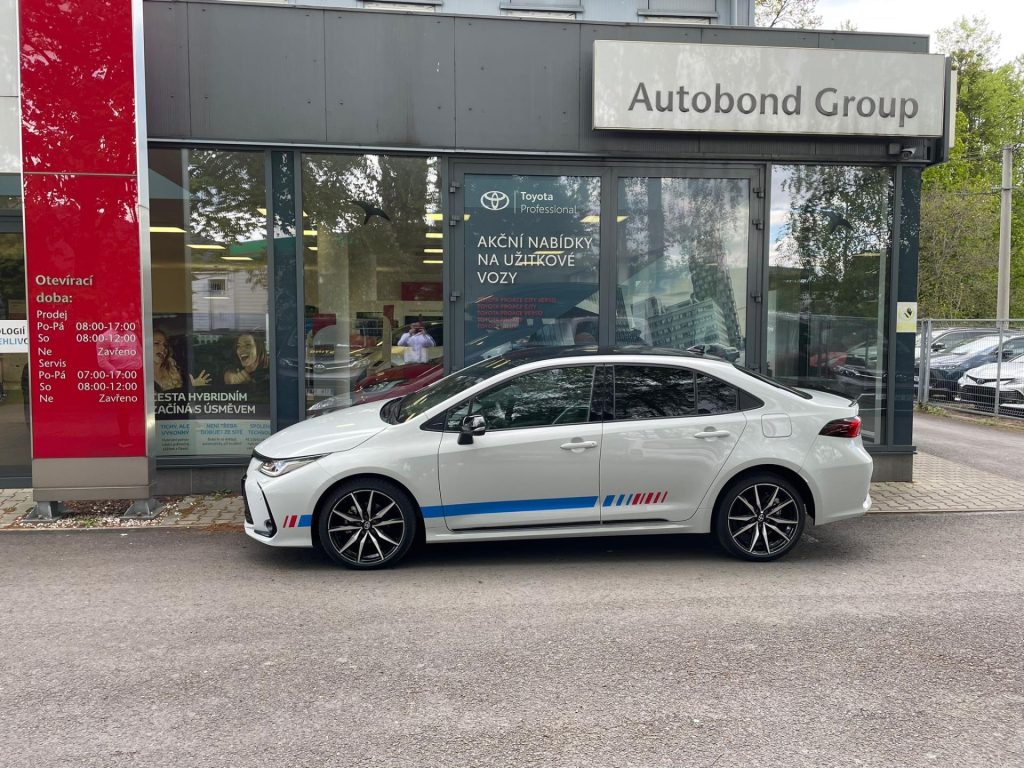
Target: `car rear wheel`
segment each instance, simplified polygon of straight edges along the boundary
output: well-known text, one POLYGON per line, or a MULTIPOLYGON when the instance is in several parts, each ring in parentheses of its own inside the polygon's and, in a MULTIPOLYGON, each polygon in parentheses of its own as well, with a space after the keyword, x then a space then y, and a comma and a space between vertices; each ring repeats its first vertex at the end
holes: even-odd
POLYGON ((796 546, 806 522, 806 504, 800 491, 786 479, 772 472, 746 476, 731 486, 719 500, 715 518, 715 532, 720 545, 733 556, 752 561, 767 561, 779 558, 796 546))
POLYGON ((418 520, 413 501, 405 491, 393 483, 380 479, 367 478, 341 485, 325 498, 319 515, 318 526, 320 544, 333 561, 348 568, 365 570, 388 567, 399 561, 408 551, 416 536, 418 520))

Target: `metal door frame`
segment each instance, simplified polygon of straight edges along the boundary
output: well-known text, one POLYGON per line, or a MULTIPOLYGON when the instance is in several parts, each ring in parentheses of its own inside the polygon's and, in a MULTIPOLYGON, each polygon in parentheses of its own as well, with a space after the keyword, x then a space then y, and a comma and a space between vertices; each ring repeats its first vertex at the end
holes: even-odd
POLYGON ((465 194, 465 175, 572 176, 599 177, 601 181, 601 217, 599 259, 599 345, 614 345, 616 313, 615 298, 618 281, 617 223, 615 214, 619 179, 638 176, 673 178, 744 179, 750 180, 746 310, 745 315, 746 365, 757 370, 763 366, 766 348, 766 310, 763 287, 767 278, 765 248, 767 227, 765 223, 766 184, 767 172, 765 163, 707 163, 616 160, 578 162, 562 159, 546 162, 531 158, 519 162, 505 158, 491 160, 449 156, 442 166, 442 179, 448 193, 444 197, 448 223, 442 274, 447 293, 443 311, 446 334, 444 361, 446 371, 458 370, 463 364, 465 349, 465 194))

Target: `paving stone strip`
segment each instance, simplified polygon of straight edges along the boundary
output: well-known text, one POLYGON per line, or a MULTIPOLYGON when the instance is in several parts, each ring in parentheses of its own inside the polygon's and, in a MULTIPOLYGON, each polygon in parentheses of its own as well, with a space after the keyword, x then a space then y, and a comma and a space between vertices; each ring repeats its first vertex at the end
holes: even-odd
MULTIPOLYGON (((915 456, 915 481, 911 483, 872 483, 873 513, 1008 511, 1024 511, 1024 483, 963 465, 925 453, 915 456)), ((92 528, 98 529, 127 528, 241 527, 243 523, 243 502, 238 494, 211 494, 161 498, 165 506, 153 521, 123 520, 111 509, 119 506, 109 502, 103 503, 100 513, 80 512, 49 522, 28 522, 23 519, 33 508, 30 489, 0 489, 0 530, 92 528)))

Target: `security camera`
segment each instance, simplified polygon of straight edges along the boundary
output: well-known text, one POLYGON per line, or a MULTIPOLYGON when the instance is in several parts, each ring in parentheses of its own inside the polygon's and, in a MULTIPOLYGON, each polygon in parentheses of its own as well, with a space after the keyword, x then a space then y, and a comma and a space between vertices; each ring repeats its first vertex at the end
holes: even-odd
POLYGON ((917 152, 917 147, 903 147, 900 151, 900 158, 903 160, 911 160, 916 156, 917 152))

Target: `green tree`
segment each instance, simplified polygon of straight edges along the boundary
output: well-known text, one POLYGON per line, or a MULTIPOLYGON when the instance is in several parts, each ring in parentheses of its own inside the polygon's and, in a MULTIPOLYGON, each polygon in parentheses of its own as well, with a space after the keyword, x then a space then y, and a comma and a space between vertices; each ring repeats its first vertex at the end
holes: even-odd
POLYGON ((808 29, 821 27, 822 17, 818 10, 818 0, 756 0, 755 7, 755 22, 757 26, 768 27, 787 27, 808 29))
MULTIPOLYGON (((1002 148, 1007 145, 1021 146, 1024 141, 1024 56, 1001 66, 994 61, 1000 38, 982 17, 962 18, 937 34, 938 49, 950 56, 958 73, 956 139, 949 162, 928 169, 923 176, 919 295, 921 316, 965 318, 972 317, 995 317, 999 222, 998 196, 993 192, 1001 183, 1002 148)), ((1011 316, 1024 316, 1024 214, 1018 197, 1013 217, 1011 316)), ((1013 179, 1019 184, 1024 170, 1024 154, 1018 149, 1015 155, 1013 179)))

